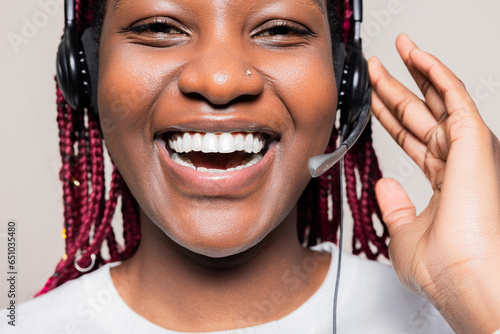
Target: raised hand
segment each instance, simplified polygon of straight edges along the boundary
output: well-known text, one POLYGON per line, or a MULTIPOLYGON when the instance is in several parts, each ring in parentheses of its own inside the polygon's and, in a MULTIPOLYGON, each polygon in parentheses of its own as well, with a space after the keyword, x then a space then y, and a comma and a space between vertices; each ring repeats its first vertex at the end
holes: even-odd
POLYGON ((428 298, 439 310, 456 332, 463 333, 490 333, 500 328, 500 144, 495 136, 483 122, 473 101, 467 92, 464 85, 449 69, 433 56, 420 50, 405 34, 398 36, 396 44, 399 53, 425 98, 424 102, 390 75, 376 58, 369 59, 370 80, 373 88, 372 105, 374 114, 397 142, 425 173, 432 186, 434 193, 428 205, 420 215, 416 216, 415 208, 400 185, 395 180, 383 179, 377 184, 376 190, 383 217, 388 226, 391 237, 389 248, 392 263, 400 281, 410 291, 428 298))

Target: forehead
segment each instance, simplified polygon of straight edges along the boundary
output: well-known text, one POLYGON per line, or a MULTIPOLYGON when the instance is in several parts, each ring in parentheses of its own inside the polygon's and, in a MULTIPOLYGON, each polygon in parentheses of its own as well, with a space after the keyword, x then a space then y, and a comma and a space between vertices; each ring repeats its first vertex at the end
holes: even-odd
MULTIPOLYGON (((305 4, 311 4, 318 7, 323 13, 325 8, 324 4, 324 0, 288 0, 291 1, 296 1, 305 4)), ((113 6, 115 9, 120 6, 120 5, 122 2, 122 0, 113 0, 114 4, 113 6)), ((231 0, 227 0, 227 1, 231 2, 231 0)), ((203 0, 201 1, 205 1, 207 0, 203 0)))

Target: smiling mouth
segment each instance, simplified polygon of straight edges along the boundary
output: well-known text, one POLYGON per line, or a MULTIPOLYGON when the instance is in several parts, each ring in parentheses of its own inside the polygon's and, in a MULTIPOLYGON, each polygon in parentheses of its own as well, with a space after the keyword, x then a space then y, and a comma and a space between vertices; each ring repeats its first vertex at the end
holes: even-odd
POLYGON ((166 132, 158 139, 167 150, 172 160, 178 164, 200 172, 215 173, 224 173, 244 169, 254 165, 260 161, 269 149, 270 144, 275 140, 267 134, 258 132, 224 132, 220 133, 188 132, 174 131, 176 132, 166 132))

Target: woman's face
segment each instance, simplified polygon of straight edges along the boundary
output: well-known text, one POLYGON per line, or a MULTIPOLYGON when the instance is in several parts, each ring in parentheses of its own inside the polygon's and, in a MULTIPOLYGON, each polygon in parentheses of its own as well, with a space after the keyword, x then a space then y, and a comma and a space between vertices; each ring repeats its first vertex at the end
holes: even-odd
POLYGON ((294 205, 309 180, 307 162, 310 157, 324 152, 333 126, 337 99, 329 28, 325 8, 315 0, 109 0, 103 25, 99 61, 99 109, 102 128, 109 151, 145 215, 175 242, 194 252, 213 257, 221 257, 239 253, 258 243, 288 216, 292 221, 294 205))

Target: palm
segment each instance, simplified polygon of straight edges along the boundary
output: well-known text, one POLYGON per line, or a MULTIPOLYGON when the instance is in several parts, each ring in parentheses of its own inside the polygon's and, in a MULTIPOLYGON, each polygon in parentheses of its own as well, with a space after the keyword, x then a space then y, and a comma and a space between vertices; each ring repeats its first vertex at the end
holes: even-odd
MULTIPOLYGON (((449 137, 443 135, 446 123, 437 124, 437 127, 430 132, 430 138, 427 144, 427 152, 426 152, 423 164, 423 169, 431 184, 433 190, 439 189, 443 180, 445 171, 445 165, 449 150, 449 137)), ((444 121, 445 123, 448 119, 447 117, 444 121)))
POLYGON ((498 152, 498 141, 482 121, 471 98, 458 78, 434 57, 421 51, 406 36, 400 36, 397 45, 402 58, 425 97, 425 103, 388 74, 376 59, 370 60, 370 75, 374 91, 372 104, 375 115, 405 151, 425 173, 431 183, 434 193, 427 207, 419 216, 415 216, 415 209, 400 186, 389 180, 384 180, 377 185, 377 194, 380 206, 391 235, 390 254, 396 272, 401 282, 411 291, 434 299, 443 277, 471 270, 477 270, 496 261, 496 256, 492 256, 492 250, 500 251, 496 241, 500 236, 500 178, 498 152))

